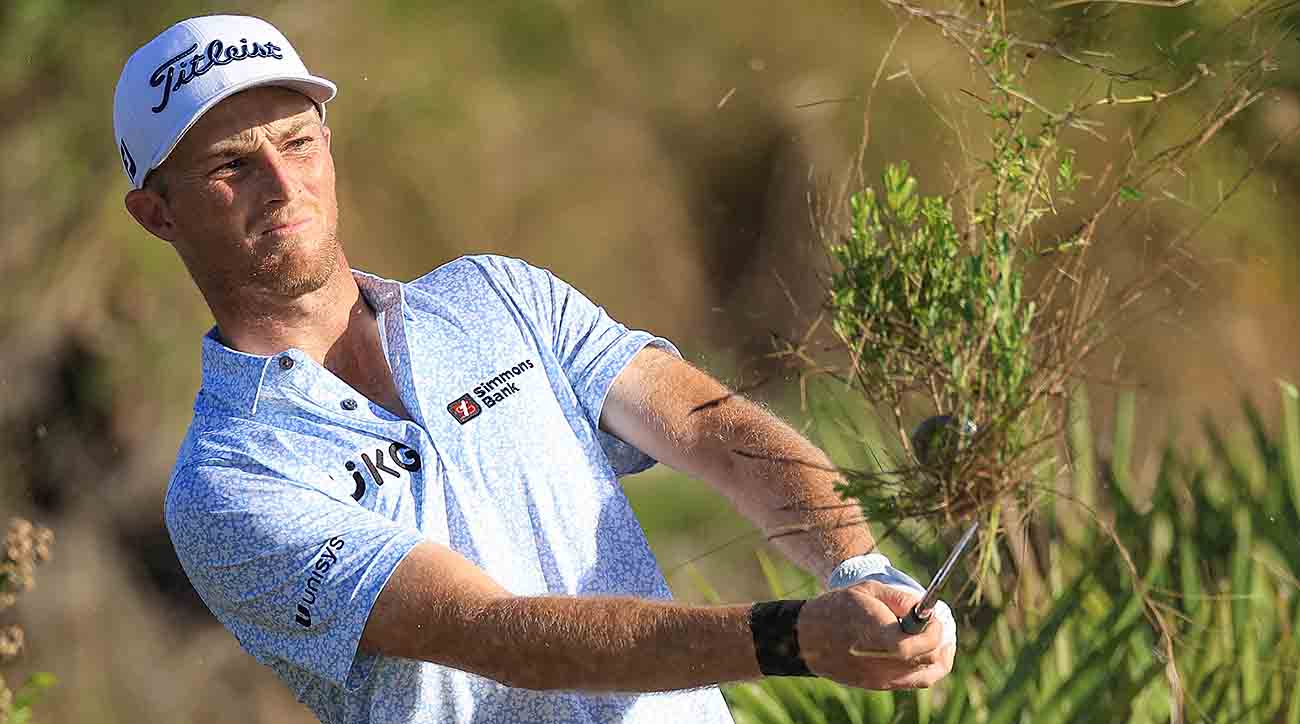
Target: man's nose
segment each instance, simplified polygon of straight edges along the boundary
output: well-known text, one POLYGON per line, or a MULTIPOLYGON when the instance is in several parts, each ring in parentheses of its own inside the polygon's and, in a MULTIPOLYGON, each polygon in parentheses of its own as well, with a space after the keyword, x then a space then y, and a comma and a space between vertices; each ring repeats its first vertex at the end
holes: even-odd
POLYGON ((274 148, 264 147, 259 154, 259 184, 266 204, 286 203, 295 198, 300 189, 300 180, 291 161, 274 148))

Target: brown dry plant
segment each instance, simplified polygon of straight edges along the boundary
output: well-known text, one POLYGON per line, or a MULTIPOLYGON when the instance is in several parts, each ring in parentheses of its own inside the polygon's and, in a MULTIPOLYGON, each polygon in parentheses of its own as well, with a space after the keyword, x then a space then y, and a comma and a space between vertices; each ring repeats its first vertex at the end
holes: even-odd
MULTIPOLYGON (((54 536, 51 530, 21 518, 14 518, 10 522, 4 541, 3 555, 0 559, 0 613, 16 605, 19 596, 35 587, 35 568, 49 559, 54 536)), ((20 626, 12 625, 0 626, 0 667, 19 657, 24 645, 24 632, 20 626)), ((5 721, 17 714, 15 694, 9 689, 3 676, 0 676, 0 721, 5 721)), ((37 677, 28 683, 28 689, 39 682, 38 689, 48 685, 48 677, 37 677)), ((25 708, 23 701, 17 701, 17 708, 25 708)))

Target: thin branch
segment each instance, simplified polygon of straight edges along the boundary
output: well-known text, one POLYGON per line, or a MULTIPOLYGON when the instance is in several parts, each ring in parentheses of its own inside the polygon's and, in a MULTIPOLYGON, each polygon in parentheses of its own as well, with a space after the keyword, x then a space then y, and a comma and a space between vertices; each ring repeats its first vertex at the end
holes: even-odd
POLYGON ((1133 5, 1167 8, 1176 8, 1190 4, 1193 0, 1062 0, 1049 6, 1047 10, 1056 10, 1068 7, 1087 4, 1104 4, 1102 3, 1133 5))

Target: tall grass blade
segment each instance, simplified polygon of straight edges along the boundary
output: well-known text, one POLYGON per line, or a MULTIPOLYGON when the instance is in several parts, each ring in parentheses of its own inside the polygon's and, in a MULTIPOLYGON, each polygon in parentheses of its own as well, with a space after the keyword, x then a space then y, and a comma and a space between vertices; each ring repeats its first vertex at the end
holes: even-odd
POLYGON ((1143 621, 1138 620, 1119 627, 1106 639, 1090 646, 1080 656, 1080 665, 1061 686, 1044 693, 1041 706, 1034 712, 1034 721, 1046 724, 1071 722, 1085 710, 1095 705, 1095 696, 1103 686, 1114 686, 1119 672, 1117 665, 1124 643, 1143 632, 1143 621))
MULTIPOLYGON (((1089 399, 1085 388, 1081 385, 1075 389, 1070 402, 1069 423, 1069 434, 1072 474, 1071 478, 1072 488, 1070 492, 1073 498, 1084 506, 1083 510, 1095 508, 1097 481, 1094 464, 1095 453, 1091 429, 1089 399)), ((1093 535, 1091 526, 1078 524, 1084 517, 1077 507, 1064 517, 1058 515, 1058 519, 1067 522, 1062 531, 1069 542, 1077 547, 1085 547, 1093 535), (1077 523, 1070 526, 1069 522, 1077 523)), ((1069 501, 1063 501, 1060 505, 1069 505, 1069 501)))
POLYGON ((1120 394, 1116 403, 1111 468, 1111 473, 1117 484, 1126 486, 1131 494, 1131 464, 1135 426, 1136 395, 1130 390, 1124 390, 1120 394))
POLYGON ((1091 569, 1077 578, 1061 597, 1054 602, 1052 609, 1039 628, 1032 640, 1026 642, 1017 652, 1015 668, 995 697, 996 704, 989 716, 988 724, 1009 724, 1017 719, 1021 709, 1031 698, 1036 673, 1060 627, 1082 604, 1086 591, 1084 587, 1093 581, 1093 575, 1104 561, 1109 561, 1112 556, 1106 555, 1091 569))
POLYGON ((812 688, 794 680, 780 677, 769 677, 762 682, 762 686, 778 700, 793 720, 803 724, 828 724, 827 716, 824 710, 811 695, 812 688))
POLYGON ((787 708, 761 685, 753 683, 741 683, 723 688, 724 694, 729 701, 734 702, 732 710, 740 709, 748 713, 759 724, 797 724, 790 714, 787 708))
POLYGON ((1279 381, 1282 392, 1283 422, 1281 444, 1286 466, 1286 490, 1290 493, 1292 510, 1300 512, 1300 392, 1294 384, 1279 381))
POLYGON ((718 605, 722 603, 723 599, 717 591, 699 571, 697 567, 692 563, 685 565, 684 570, 690 578, 692 584, 704 599, 709 603, 713 605, 718 605))

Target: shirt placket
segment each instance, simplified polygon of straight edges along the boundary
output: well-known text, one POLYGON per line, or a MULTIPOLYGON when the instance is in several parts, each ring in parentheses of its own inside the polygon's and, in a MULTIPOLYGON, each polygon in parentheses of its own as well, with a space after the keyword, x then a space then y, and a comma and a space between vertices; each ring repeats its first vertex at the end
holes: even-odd
MULTIPOLYGON (((318 364, 301 350, 291 349, 278 355, 263 386, 272 385, 275 393, 294 406, 311 406, 315 413, 344 428, 374 441, 405 446, 420 453, 425 470, 410 471, 413 475, 418 472, 428 485, 439 485, 440 473, 444 466, 441 454, 432 437, 417 422, 380 417, 376 412, 372 403, 348 384, 318 364)), ((413 487, 417 506, 424 507, 425 485, 413 487)), ((402 465, 405 461, 391 459, 398 449, 379 447, 391 451, 383 465, 402 465)), ((377 453, 372 464, 380 465, 377 453)), ((380 472, 372 469, 372 477, 380 472)))

